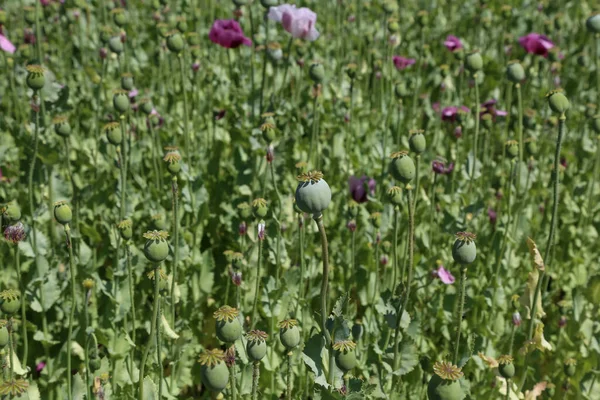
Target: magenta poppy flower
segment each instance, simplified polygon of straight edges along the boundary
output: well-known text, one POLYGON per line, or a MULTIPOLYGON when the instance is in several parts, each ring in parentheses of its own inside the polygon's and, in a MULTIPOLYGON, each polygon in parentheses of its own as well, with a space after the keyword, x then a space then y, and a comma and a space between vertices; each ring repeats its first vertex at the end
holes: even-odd
POLYGON ((496 116, 501 116, 503 117, 508 115, 508 111, 498 110, 495 107, 496 102, 497 104, 497 99, 491 99, 481 104, 480 118, 484 116, 483 115, 487 114, 491 114, 494 120, 496 116))
POLYGON ((8 38, 1 33, 0 34, 0 49, 1 49, 5 52, 12 54, 15 52, 16 48, 8 38))
POLYGON ((536 33, 529 33, 528 35, 519 38, 519 42, 526 52, 543 56, 544 57, 548 57, 548 50, 554 47, 554 44, 547 36, 536 33))
POLYGON ((463 106, 458 107, 456 106, 448 106, 450 107, 446 107, 442 110, 441 117, 442 121, 455 122, 457 118, 459 113, 469 113, 470 111, 469 107, 463 106))
POLYGON ((444 265, 440 265, 436 271, 435 269, 435 274, 440 280, 443 283, 447 285, 452 284, 455 282, 455 277, 447 270, 442 266, 444 265))
POLYGON ((234 20, 215 20, 209 34, 209 39, 213 42, 225 48, 237 48, 241 45, 251 46, 252 42, 249 38, 245 37, 243 32, 238 22, 234 20))
POLYGON ((463 47, 462 43, 458 37, 449 34, 444 42, 445 47, 450 51, 453 52, 462 48, 464 48, 463 47))
POLYGON ((315 27, 317 18, 317 14, 308 8, 298 8, 294 5, 286 4, 275 7, 270 7, 268 15, 268 18, 281 24, 287 32, 291 33, 294 38, 305 39, 311 41, 316 40, 320 35, 315 27))
POLYGON ((374 179, 363 176, 360 178, 353 176, 349 177, 349 187, 350 193, 352 197, 355 201, 359 203, 363 203, 368 201, 368 195, 374 196, 375 192, 376 183, 374 179))
POLYGON ((416 63, 415 59, 406 58, 401 56, 393 56, 393 62, 396 68, 396 69, 401 70, 405 69, 407 67, 416 63))
POLYGON ((438 160, 434 160, 432 163, 432 170, 437 174, 445 175, 449 174, 453 171, 454 167, 454 163, 451 163, 446 166, 445 162, 438 160))

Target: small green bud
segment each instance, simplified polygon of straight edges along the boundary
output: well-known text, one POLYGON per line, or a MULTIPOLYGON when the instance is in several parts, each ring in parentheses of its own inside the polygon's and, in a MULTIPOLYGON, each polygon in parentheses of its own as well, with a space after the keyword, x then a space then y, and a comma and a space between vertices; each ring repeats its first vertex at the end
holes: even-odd
POLYGON ((525 141, 525 149, 530 156, 536 156, 538 152, 538 146, 536 140, 533 138, 527 138, 525 141))
POLYGON ((130 107, 130 102, 127 91, 123 90, 117 90, 113 96, 113 105, 116 111, 122 114, 128 111, 130 107))
POLYGON ((509 62, 508 67, 507 65, 506 75, 509 80, 514 83, 519 83, 525 79, 525 72, 523 67, 517 59, 513 61, 509 62))
POLYGON ((505 143, 506 150, 509 157, 513 159, 517 157, 519 154, 519 143, 514 140, 510 140, 505 143))
POLYGON ((571 358, 565 361, 564 366, 564 372, 567 377, 572 377, 575 375, 576 371, 577 362, 575 359, 571 358))
POLYGON ((426 141, 423 130, 410 130, 409 144, 411 151, 416 152, 414 153, 420 154, 424 152, 426 148, 426 141))
POLYGON ((319 63, 315 63, 310 66, 309 73, 311 79, 316 83, 322 83, 325 77, 325 71, 323 65, 319 63))
POLYGON ((127 17, 124 10, 120 8, 116 8, 111 11, 113 15, 113 22, 119 27, 124 27, 127 23, 127 17))
POLYGON ((120 222, 117 226, 118 229, 122 239, 126 241, 130 240, 132 236, 133 232, 132 231, 132 221, 128 219, 120 222))
POLYGON ((141 102, 141 109, 143 113, 147 115, 151 114, 151 113, 153 109, 153 105, 150 99, 143 99, 141 102))
POLYGON ((71 133, 71 129, 70 125, 66 116, 57 116, 52 121, 54 125, 55 131, 59 136, 65 137, 69 137, 70 133, 71 133))
POLYGON ((479 71, 483 68, 483 60, 481 55, 478 51, 474 51, 472 52, 466 56, 465 61, 465 65, 466 67, 470 72, 475 73, 479 71))
POLYGON ((417 14, 416 20, 420 27, 424 27, 428 25, 429 23, 429 13, 425 10, 420 10, 417 14))
POLYGON ((185 42, 181 34, 177 32, 170 34, 167 38, 167 46, 170 51, 175 53, 178 54, 182 52, 184 48, 185 44, 185 42))
POLYGON ((128 73, 124 73, 121 77, 121 88, 124 90, 130 91, 133 89, 134 85, 134 79, 132 75, 128 73))
POLYGON ((103 127, 103 131, 105 131, 106 132, 108 141, 112 144, 116 146, 120 145, 122 140, 122 133, 120 129, 119 124, 118 122, 110 122, 103 127))
POLYGON ((200 36, 195 32, 187 32, 186 35, 187 42, 189 46, 199 46, 201 42, 200 36))
POLYGON ((398 9, 398 5, 396 1, 390 0, 386 0, 388 1, 384 1, 382 7, 385 13, 387 14, 391 14, 397 11, 398 9))
POLYGON ((124 48, 122 41, 120 36, 114 36, 112 37, 111 37, 108 43, 109 49, 113 52, 117 54, 117 55, 123 52, 124 48))
POLYGON ((188 25, 185 17, 179 17, 176 24, 176 29, 181 33, 185 33, 188 29, 188 25))

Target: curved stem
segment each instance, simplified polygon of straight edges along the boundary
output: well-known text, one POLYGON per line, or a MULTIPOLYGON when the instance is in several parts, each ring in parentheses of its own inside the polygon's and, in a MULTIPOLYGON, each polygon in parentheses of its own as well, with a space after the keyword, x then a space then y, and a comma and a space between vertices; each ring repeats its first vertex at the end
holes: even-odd
POLYGON ((148 342, 144 351, 140 365, 138 382, 139 386, 139 399, 144 399, 144 371, 147 358, 154 339, 155 331, 157 324, 158 310, 159 288, 159 265, 157 262, 154 267, 154 291, 153 312, 150 335, 148 339, 148 342))
POLYGON ((85 364, 85 369, 86 389, 87 395, 89 399, 93 399, 92 395, 90 378, 89 345, 89 340, 90 336, 87 335, 87 331, 89 324, 89 317, 87 295, 88 297, 87 291, 84 291, 83 302, 84 307, 85 323, 86 338, 84 350, 85 364))
POLYGON ((72 339, 73 323, 76 305, 75 282, 75 263, 73 255, 71 236, 69 224, 65 224, 64 228, 67 239, 67 245, 69 253, 69 267, 71 290, 71 307, 69 317, 69 324, 67 344, 67 375, 68 385, 67 392, 69 400, 72 400, 71 367, 71 359, 72 339))
POLYGON ((462 318, 464 310, 465 297, 466 289, 466 275, 467 269, 465 268, 461 268, 460 284, 459 303, 456 317, 457 327, 454 352, 453 364, 457 365, 458 363, 459 352, 461 335, 462 327, 462 318))
POLYGON ((252 311, 251 329, 255 328, 257 320, 257 316, 256 314, 257 310, 258 300, 260 296, 260 281, 262 257, 262 253, 263 241, 259 237, 258 244, 258 260, 257 273, 255 283, 255 294, 252 311))
POLYGON ((506 386, 506 391, 505 400, 508 400, 510 395, 510 379, 507 379, 506 382, 507 388, 506 386))
POLYGON ((258 400, 258 391, 260 372, 260 363, 261 362, 257 361, 253 363, 253 370, 252 391, 252 400, 258 400))
POLYGON ((26 313, 25 294, 25 286, 22 277, 21 269, 20 264, 20 254, 19 250, 18 245, 14 245, 14 255, 17 274, 17 278, 19 283, 21 295, 20 297, 21 307, 21 322, 23 341, 23 352, 22 361, 23 365, 27 366, 28 350, 27 323, 26 313))

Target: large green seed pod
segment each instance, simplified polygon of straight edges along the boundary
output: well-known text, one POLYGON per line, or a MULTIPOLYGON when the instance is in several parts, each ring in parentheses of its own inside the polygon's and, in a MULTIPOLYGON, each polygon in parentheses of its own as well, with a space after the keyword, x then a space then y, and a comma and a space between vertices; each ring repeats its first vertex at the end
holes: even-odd
POLYGON ((169 246, 167 241, 168 233, 164 231, 158 231, 148 231, 143 235, 147 240, 144 247, 144 253, 147 259, 152 262, 157 263, 164 261, 168 257, 169 251, 169 246))
POLYGON ((134 85, 134 80, 133 75, 132 75, 128 73, 124 73, 121 77, 121 88, 124 90, 130 91, 133 89, 134 85))
POLYGON ((279 334, 281 342, 288 351, 296 347, 300 344, 300 332, 295 319, 290 319, 279 322, 280 329, 279 334))
POLYGON ((9 333, 6 324, 6 320, 2 320, 4 321, 0 321, 0 348, 4 348, 9 342, 9 333))
POLYGON ((414 153, 420 154, 424 152, 426 148, 426 141, 423 130, 410 130, 409 144, 411 151, 416 152, 414 153))
POLYGON ((315 215, 320 215, 329 205, 331 201, 331 190, 328 184, 323 178, 323 174, 319 171, 310 172, 301 174, 296 178, 300 181, 296 189, 295 196, 296 204, 303 212, 315 215))
POLYGON ((16 290, 12 289, 8 289, 0 292, 0 298, 2 302, 0 306, 1 311, 6 314, 11 315, 15 313, 19 310, 20 306, 20 293, 16 290))
POLYGON ((309 71, 309 75, 313 82, 318 83, 322 83, 325 77, 325 70, 323 65, 319 63, 315 63, 310 66, 309 71))
POLYGON ((120 36, 114 36, 109 39, 108 44, 110 50, 115 53, 118 54, 122 53, 124 49, 124 47, 120 36))
POLYGON ((15 201, 11 201, 3 208, 3 212, 4 218, 8 220, 11 223, 18 222, 21 218, 21 210, 19 206, 15 201))
POLYGON ((45 83, 44 68, 39 65, 29 65, 26 67, 27 73, 26 82, 29 88, 35 91, 41 90, 44 87, 45 83))
POLYGON ((393 178, 403 183, 408 183, 415 177, 416 171, 415 165, 412 159, 405 150, 404 151, 396 152, 391 155, 392 159, 389 167, 389 171, 393 178))
POLYGON ((566 112, 570 107, 569 101, 563 93, 559 90, 549 92, 547 95, 549 105, 553 112, 558 114, 562 114, 566 112))
POLYGON ((481 54, 477 51, 473 51, 466 56, 465 61, 465 66, 470 72, 475 73, 479 71, 483 68, 483 60, 481 54))
POLYGON ((436 362, 433 367, 434 373, 431 378, 428 385, 427 392, 429 400, 463 400, 466 396, 458 380, 463 376, 461 369, 454 365, 448 362, 436 362))
POLYGON ((237 309, 229 306, 224 306, 215 311, 214 316, 217 321, 216 324, 216 334, 219 339, 220 340, 226 343, 233 343, 242 336, 242 328, 238 317, 239 313, 237 309))
POLYGON ((54 204, 54 217, 60 224, 65 225, 71 222, 72 218, 72 212, 70 208, 65 201, 59 201, 54 204))
POLYGON ((178 54, 182 52, 184 48, 185 44, 185 41, 181 34, 177 32, 178 33, 173 33, 168 36, 167 39, 167 46, 170 51, 175 53, 178 54))
POLYGON ((267 335, 265 332, 258 330, 252 330, 246 335, 247 339, 247 343, 246 348, 248 356, 252 361, 256 362, 262 360, 266 354, 267 348, 266 341, 267 335))
POLYGON ((337 341, 332 347, 335 352, 335 357, 336 365, 345 373, 352 370, 357 364, 357 360, 355 351, 356 345, 353 341, 349 340, 337 341))
POLYGON ((119 27, 124 27, 127 23, 127 17, 124 10, 120 8, 116 8, 112 10, 113 18, 113 22, 119 27))
POLYGON ((115 109, 118 113, 122 114, 128 111, 130 107, 130 102, 127 91, 123 90, 117 90, 113 96, 113 105, 115 109))
POLYGON ((112 144, 116 146, 120 145, 122 141, 122 133, 118 122, 110 122, 103 127, 103 129, 106 133, 108 141, 112 144))
POLYGON ((536 139, 531 137, 532 138, 527 138, 525 141, 525 149, 530 156, 536 156, 539 150, 536 139))
POLYGON ((512 60, 508 65, 506 71, 506 75, 509 80, 514 83, 519 83, 525 79, 525 72, 523 67, 518 60, 512 60))
POLYGON ((220 392, 225 389, 229 380, 229 372, 224 360, 225 356, 223 351, 218 349, 204 351, 200 356, 199 362, 201 363, 201 378, 202 382, 206 387, 209 390, 213 392, 220 392))
POLYGON ((499 362, 498 369, 500 375, 506 379, 510 379, 514 377, 515 373, 515 367, 513 363, 513 357, 509 355, 503 355, 498 358, 498 364, 499 362))
POLYGON ((472 233, 468 232, 458 232, 452 249, 452 254, 454 261, 458 263, 463 265, 470 264, 475 261, 476 255, 476 246, 475 241, 476 235, 472 233))

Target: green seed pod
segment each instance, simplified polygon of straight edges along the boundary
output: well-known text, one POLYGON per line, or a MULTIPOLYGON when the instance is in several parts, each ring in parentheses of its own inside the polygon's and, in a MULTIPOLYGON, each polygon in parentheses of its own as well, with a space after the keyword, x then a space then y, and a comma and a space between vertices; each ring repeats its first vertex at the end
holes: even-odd
POLYGON ((267 47, 267 54, 270 60, 275 63, 279 62, 283 57, 283 52, 279 43, 270 43, 267 47))
POLYGON ((128 111, 130 107, 130 100, 126 91, 122 90, 117 90, 113 96, 113 105, 115 109, 118 113, 122 114, 128 111))
POLYGON ((165 38, 172 32, 169 25, 161 22, 156 25, 157 30, 159 34, 162 38, 165 38))
POLYGON ((508 156, 513 159, 519 156, 519 143, 514 140, 510 140, 505 143, 505 145, 506 151, 508 156))
POLYGON ((254 330, 247 333, 247 343, 246 348, 248 356, 252 361, 257 362, 261 360, 266 354, 267 349, 266 340, 268 336, 265 332, 258 330, 254 330))
POLYGON ((590 33, 592 33, 596 34, 600 33, 600 13, 596 13, 596 14, 589 17, 586 21, 586 27, 590 33))
POLYGON ((44 87, 45 83, 44 68, 39 65, 26 65, 26 69, 28 73, 26 78, 26 82, 29 88, 35 91, 39 91, 44 87))
POLYGON ((153 109, 153 105, 151 101, 148 99, 143 99, 141 103, 141 109, 144 114, 149 115, 150 115, 153 109))
POLYGON ((108 42, 109 49, 113 52, 117 54, 117 55, 123 52, 124 48, 122 41, 120 36, 112 36, 108 42))
POLYGON ((123 240, 127 241, 131 239, 133 234, 132 229, 132 221, 128 219, 122 221, 118 223, 117 227, 119 231, 120 235, 123 240))
POLYGON ((229 370, 224 362, 225 356, 224 351, 217 349, 205 350, 200 356, 199 362, 201 363, 201 378, 202 382, 207 389, 213 392, 220 392, 225 389, 229 380, 229 370))
POLYGON ((514 83, 519 83, 525 79, 525 72, 523 67, 518 60, 512 60, 508 65, 506 71, 506 75, 509 80, 514 83))
POLYGON ((515 373, 515 367, 513 363, 513 357, 509 355, 503 355, 498 358, 498 364, 499 362, 498 369, 500 375, 506 379, 510 379, 514 377, 515 373))
POLYGON ((562 114, 566 112, 570 107, 569 101, 564 94, 560 91, 556 90, 557 91, 552 91, 546 95, 549 105, 553 112, 558 114, 562 114))
POLYGON ((20 220, 21 218, 21 211, 20 207, 15 201, 11 201, 2 209, 3 215, 11 224, 16 222, 20 220))
POLYGON ((331 190, 328 184, 323 178, 323 174, 319 171, 310 172, 301 174, 296 178, 300 181, 296 189, 295 198, 297 206, 304 212, 315 215, 320 215, 329 205, 331 201, 331 190))
POLYGON ((184 48, 185 44, 185 42, 181 34, 177 32, 178 33, 173 33, 168 36, 166 41, 168 49, 172 52, 178 54, 182 52, 184 48))
POLYGON ((391 14, 397 11, 398 9, 398 5, 395 1, 391 0, 386 0, 388 1, 384 1, 382 6, 383 10, 386 14, 391 14))
POLYGON ((280 341, 288 351, 296 347, 300 344, 300 332, 295 319, 290 319, 279 322, 280 332, 279 330, 280 341))
POLYGON ((358 216, 359 210, 359 205, 356 201, 352 200, 351 199, 348 203, 348 214, 350 218, 355 218, 358 216))
POLYGON ((325 77, 325 73, 324 66, 319 63, 315 63, 310 66, 309 71, 309 75, 313 82, 318 83, 322 83, 325 77))
POLYGON ((530 156, 536 156, 538 153, 538 146, 536 140, 533 138, 529 138, 525 140, 525 149, 530 156))
POLYGON ((113 18, 113 22, 119 27, 124 27, 127 23, 127 17, 124 10, 120 8, 116 8, 112 10, 113 18))
POLYGON ((195 32, 187 32, 186 35, 187 42, 189 46, 199 46, 201 42, 200 36, 195 32))
POLYGON ((196 45, 189 47, 190 54, 192 59, 197 59, 201 58, 201 51, 200 46, 196 45))
POLYGON ((242 202, 237 206, 239 214, 239 218, 243 220, 245 220, 249 218, 252 214, 252 209, 248 203, 244 202, 242 202))
POLYGON ((400 26, 397 20, 389 20, 387 25, 388 31, 389 33, 394 34, 398 33, 400 30, 400 26))
POLYGON ((266 9, 268 10, 271 7, 277 6, 278 4, 278 0, 260 0, 261 5, 266 9))
POLYGON ((163 261, 168 257, 169 251, 169 246, 167 241, 168 233, 165 231, 155 231, 147 231, 143 236, 147 240, 144 247, 144 254, 148 260, 155 263, 159 263, 163 261))
POLYGON ((71 132, 71 128, 67 117, 63 115, 53 118, 52 122, 54 125, 55 132, 60 136, 65 137, 69 137, 71 132))
POLYGON ((2 301, 0 308, 2 312, 6 314, 11 315, 15 313, 19 310, 20 306, 20 295, 19 291, 12 289, 8 289, 0 292, 0 298, 2 301))
POLYGON ((410 90, 405 82, 402 82, 395 85, 394 90, 395 96, 398 98, 402 98, 406 97, 410 94, 410 90))
POLYGON ((72 212, 70 208, 64 200, 62 201, 58 201, 54 203, 54 217, 60 224, 65 225, 71 222, 72 218, 72 212))
POLYGON ((483 60, 481 54, 477 51, 473 51, 466 56, 465 61, 465 66, 470 72, 475 73, 479 71, 483 68, 483 60))
POLYGON ((422 28, 428 25, 429 23, 429 13, 425 10, 420 10, 417 14, 416 20, 420 27, 422 27, 422 28))
POLYGON ((264 139, 268 143, 272 143, 276 139, 276 135, 277 131, 275 122, 274 118, 274 113, 265 113, 261 115, 263 119, 260 129, 262 131, 264 139))
POLYGON ((176 25, 176 29, 181 33, 185 33, 188 29, 188 25, 186 20, 185 17, 180 17, 182 18, 178 18, 176 25))
POLYGON ((452 254, 454 261, 460 264, 465 265, 473 263, 476 257, 476 246, 475 241, 476 235, 472 233, 468 232, 458 232, 452 249, 452 254))
POLYGON ((91 359, 89 362, 89 364, 91 372, 95 372, 99 370, 101 366, 101 360, 98 358, 94 358, 96 359, 91 359))
POLYGON ((126 73, 121 76, 121 88, 124 90, 130 91, 133 89, 134 85, 134 79, 132 75, 128 73, 126 73))
POLYGON ((268 212, 267 201, 261 198, 258 198, 252 201, 252 208, 254 216, 258 219, 264 218, 267 214, 268 212))
POLYGON ((575 359, 571 358, 565 361, 564 366, 564 372, 567 377, 572 377, 575 375, 576 371, 577 362, 575 359))
POLYGON ((165 149, 168 151, 163 159, 167 164, 167 169, 169 173, 173 176, 177 175, 181 171, 181 166, 180 162, 181 160, 181 156, 178 151, 177 147, 169 147, 165 149))
POLYGON ((219 339, 220 340, 226 343, 233 343, 242 336, 242 328, 238 317, 239 313, 237 309, 229 306, 223 306, 214 312, 214 316, 217 321, 216 324, 216 334, 219 339))
POLYGON ((424 152, 426 148, 426 141, 423 130, 410 130, 409 144, 411 151, 416 152, 414 153, 420 154, 424 152))
POLYGON ((116 146, 120 145, 122 141, 122 133, 118 122, 110 122, 103 127, 103 130, 106 132, 108 141, 112 144, 116 146))
POLYGON ((391 203, 396 206, 400 206, 402 203, 402 190, 399 186, 395 186, 391 188, 390 188, 387 193, 391 203))
POLYGON ((349 340, 337 341, 332 347, 335 352, 335 357, 336 365, 345 373, 352 370, 357 364, 356 354, 355 351, 356 345, 353 341, 349 340))
POLYGON ((445 380, 438 376, 439 375, 434 374, 430 380, 428 385, 427 392, 429 400, 463 400, 466 396, 463 391, 458 380, 445 380))
POLYGON ((9 342, 9 334, 8 330, 6 326, 6 320, 2 320, 4 321, 0 321, 1 326, 0 327, 0 348, 4 348, 9 342))
POLYGON ((415 177, 416 171, 415 165, 412 159, 405 150, 404 151, 396 152, 391 155, 392 159, 389 167, 389 171, 393 178, 403 183, 408 183, 415 177))

